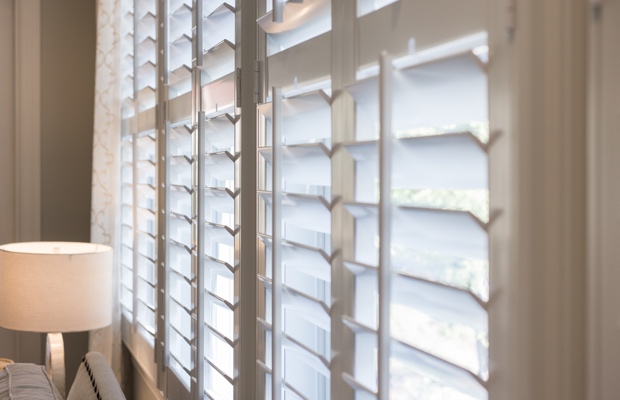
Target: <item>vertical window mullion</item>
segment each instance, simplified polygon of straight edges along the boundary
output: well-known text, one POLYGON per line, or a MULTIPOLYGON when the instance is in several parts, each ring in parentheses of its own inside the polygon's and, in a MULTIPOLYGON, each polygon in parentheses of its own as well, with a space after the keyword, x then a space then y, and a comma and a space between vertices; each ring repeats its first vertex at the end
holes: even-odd
MULTIPOLYGON (((238 260, 238 266, 234 275, 234 294, 238 301, 238 308, 235 314, 235 326, 238 330, 234 348, 234 369, 237 373, 234 400, 255 400, 260 389, 257 380, 258 372, 256 363, 257 345, 259 338, 256 320, 259 301, 256 278, 258 250, 256 243, 256 184, 257 155, 256 148, 257 137, 256 128, 256 106, 253 93, 255 76, 254 72, 257 49, 256 45, 235 47, 235 66, 240 80, 236 81, 238 98, 237 109, 243 110, 235 130, 235 149, 242 155, 235 167, 235 180, 239 187, 239 195, 235 200, 235 221, 240 229, 235 241, 235 253, 238 260)), ((236 20, 236 39, 242 43, 254 44, 258 42, 256 35, 255 18, 258 3, 254 0, 239 0, 237 5, 241 11, 236 20)))

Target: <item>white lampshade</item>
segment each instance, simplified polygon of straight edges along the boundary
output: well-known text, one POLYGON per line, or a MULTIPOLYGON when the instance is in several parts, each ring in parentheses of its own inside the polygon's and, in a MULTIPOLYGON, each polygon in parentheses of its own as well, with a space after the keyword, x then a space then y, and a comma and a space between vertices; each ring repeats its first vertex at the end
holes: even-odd
POLYGON ((86 243, 56 242, 31 242, 9 244, 0 246, 0 326, 14 330, 40 332, 71 332, 97 329, 111 324, 113 301, 112 279, 113 263, 112 249, 108 246, 86 243))

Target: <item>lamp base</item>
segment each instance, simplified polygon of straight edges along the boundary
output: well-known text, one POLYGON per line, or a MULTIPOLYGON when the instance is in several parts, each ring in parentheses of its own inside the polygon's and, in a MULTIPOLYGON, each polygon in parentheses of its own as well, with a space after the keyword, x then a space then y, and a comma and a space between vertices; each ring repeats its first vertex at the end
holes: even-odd
POLYGON ((65 382, 65 372, 64 349, 64 343, 62 333, 47 333, 46 350, 46 358, 45 363, 46 369, 56 387, 64 399, 66 397, 65 382))

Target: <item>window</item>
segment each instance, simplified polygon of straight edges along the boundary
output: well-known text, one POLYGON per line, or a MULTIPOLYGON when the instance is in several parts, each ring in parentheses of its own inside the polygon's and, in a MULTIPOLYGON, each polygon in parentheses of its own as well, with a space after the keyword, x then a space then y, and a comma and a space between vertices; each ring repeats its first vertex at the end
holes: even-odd
POLYGON ((151 375, 170 398, 231 400, 239 398, 240 384, 259 387, 258 399, 397 399, 412 398, 487 399, 488 367, 488 174, 487 57, 483 2, 413 0, 333 2, 329 0, 296 1, 126 0, 124 52, 122 203, 123 274, 121 293, 126 326, 125 339, 135 355, 148 353, 161 367, 151 375), (248 317, 255 321, 257 349, 256 355, 240 355, 239 327, 248 317), (242 360, 255 360, 256 382, 239 382, 238 373, 242 360), (242 163, 255 169, 256 192, 241 186, 242 163), (240 283, 242 274, 251 274, 259 291, 249 300, 240 283), (254 242, 241 242, 240 236, 249 220, 258 221, 254 242), (242 88, 251 86, 255 92, 253 108, 240 108, 242 88), (242 59, 256 54, 254 71, 241 71, 242 59), (249 250, 257 253, 257 266, 245 264, 242 254, 249 250), (241 212, 241 198, 255 198, 255 207, 241 212), (257 15, 253 25, 241 24, 242 12, 257 15), (240 43, 246 29, 256 33, 255 42, 240 43), (243 140, 256 140, 257 147, 241 152, 243 140), (456 22, 444 13, 447 5, 462 17, 456 22), (257 128, 243 122, 256 118, 257 128), (244 301, 250 312, 239 312, 244 301), (146 345, 135 344, 138 336, 146 345))

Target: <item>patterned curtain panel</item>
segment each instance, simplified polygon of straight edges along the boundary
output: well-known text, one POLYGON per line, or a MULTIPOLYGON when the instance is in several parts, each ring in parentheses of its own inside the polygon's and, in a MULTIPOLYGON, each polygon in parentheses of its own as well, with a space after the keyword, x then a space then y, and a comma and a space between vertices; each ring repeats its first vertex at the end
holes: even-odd
MULTIPOLYGON (((115 288, 119 288, 119 278, 120 230, 117 217, 119 208, 118 173, 121 116, 120 91, 120 50, 119 46, 120 32, 120 0, 97 0, 97 39, 93 158, 91 219, 91 242, 109 245, 114 249, 115 259, 115 288)), ((131 394, 129 367, 130 368, 129 356, 123 347, 121 337, 121 320, 119 296, 115 297, 113 326, 90 332, 89 349, 104 354, 114 371, 125 393, 131 394)))

